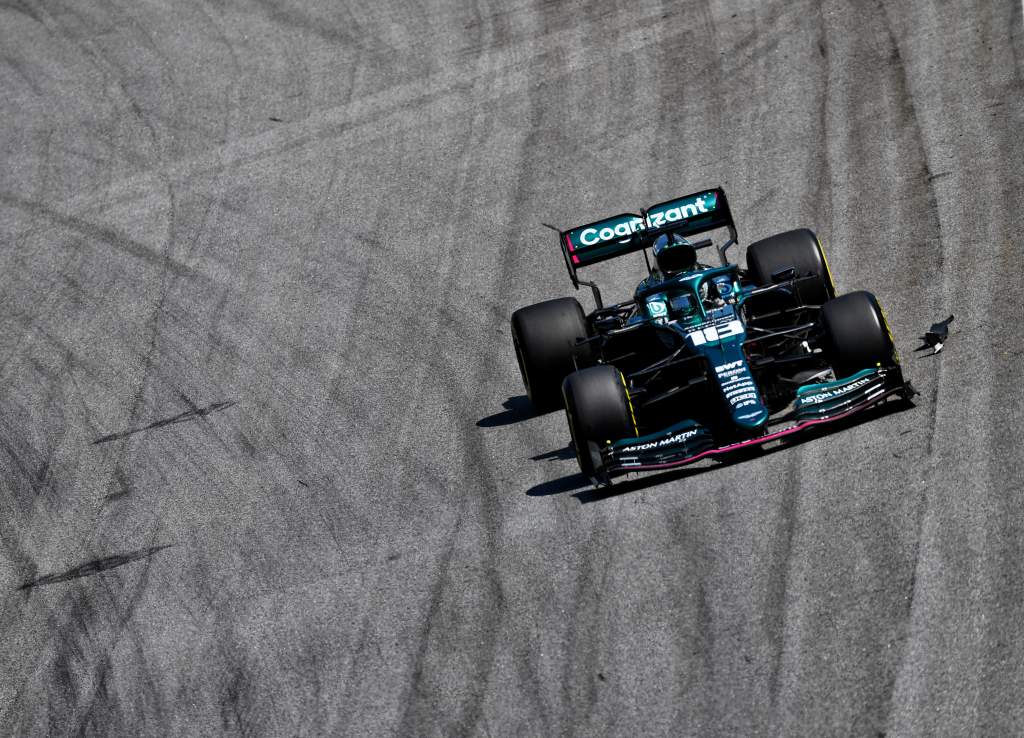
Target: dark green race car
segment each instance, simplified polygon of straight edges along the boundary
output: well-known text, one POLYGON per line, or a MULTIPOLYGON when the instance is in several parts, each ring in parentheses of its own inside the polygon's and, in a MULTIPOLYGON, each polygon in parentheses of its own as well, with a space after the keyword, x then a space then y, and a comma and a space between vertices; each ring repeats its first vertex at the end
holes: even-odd
POLYGON ((613 476, 634 471, 665 469, 762 444, 850 415, 894 396, 908 402, 915 392, 903 376, 886 319, 874 295, 864 291, 837 296, 823 250, 814 232, 804 229, 785 232, 749 245, 746 269, 728 261, 727 252, 738 238, 725 193, 717 188, 656 205, 637 214, 627 213, 558 233, 560 244, 573 285, 591 287, 597 308, 586 315, 576 298, 560 298, 517 309, 511 320, 513 341, 527 396, 539 413, 564 406, 580 469, 596 484, 608 484, 613 476), (597 285, 579 278, 578 269, 632 252, 643 252, 649 273, 627 302, 604 306, 597 285), (700 250, 716 249, 721 265, 712 267, 698 261, 700 250), (714 231, 727 235, 719 247, 709 238, 693 243, 691 237, 714 231))

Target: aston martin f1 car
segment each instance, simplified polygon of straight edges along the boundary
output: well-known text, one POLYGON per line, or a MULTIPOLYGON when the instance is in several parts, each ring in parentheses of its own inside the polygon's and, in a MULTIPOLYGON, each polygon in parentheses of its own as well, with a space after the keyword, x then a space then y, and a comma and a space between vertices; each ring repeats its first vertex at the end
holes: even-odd
POLYGON ((670 468, 756 446, 848 416, 894 397, 909 401, 915 391, 904 378, 885 315, 872 293, 860 291, 838 296, 819 238, 809 229, 790 230, 753 243, 747 248, 745 269, 729 261, 727 251, 739 241, 724 190, 718 187, 560 232, 559 243, 574 288, 590 287, 597 307, 586 314, 576 298, 560 298, 517 309, 510 319, 514 348, 528 398, 538 413, 564 407, 580 470, 597 485, 610 484, 614 475, 670 468), (599 262, 642 251, 648 274, 628 301, 604 306, 598 285, 580 278, 578 271, 599 262), (713 249, 719 255, 718 267, 700 262, 700 252, 713 249), (714 232, 723 235, 717 247, 712 237, 693 242, 693 237, 714 232))

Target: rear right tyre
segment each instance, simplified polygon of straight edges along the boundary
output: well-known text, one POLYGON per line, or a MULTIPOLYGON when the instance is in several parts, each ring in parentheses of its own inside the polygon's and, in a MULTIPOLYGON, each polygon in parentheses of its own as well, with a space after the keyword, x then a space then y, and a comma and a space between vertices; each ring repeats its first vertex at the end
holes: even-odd
POLYGON ((510 319, 514 346, 525 390, 535 411, 542 413, 555 409, 561 405, 561 391, 563 379, 579 367, 586 367, 593 363, 593 349, 587 344, 577 345, 588 337, 587 325, 583 310, 576 298, 560 298, 531 305, 515 311, 510 319))

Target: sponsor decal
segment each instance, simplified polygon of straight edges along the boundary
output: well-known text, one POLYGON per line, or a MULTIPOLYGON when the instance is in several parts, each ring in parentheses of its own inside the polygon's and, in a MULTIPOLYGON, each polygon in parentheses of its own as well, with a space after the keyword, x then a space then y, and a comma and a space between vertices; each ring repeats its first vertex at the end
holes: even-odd
POLYGON ((742 381, 733 383, 728 386, 728 388, 723 388, 725 391, 725 396, 728 398, 740 394, 754 390, 755 386, 753 381, 749 379, 746 379, 742 381))
POLYGON ((715 367, 716 373, 721 374, 729 372, 730 374, 730 370, 739 368, 743 366, 743 360, 738 360, 721 365, 715 367))
POLYGON ((693 198, 668 203, 669 207, 659 211, 649 211, 647 215, 651 228, 658 228, 670 223, 688 219, 711 212, 717 208, 717 196, 713 191, 693 198))
POLYGON ((643 218, 632 216, 610 219, 579 230, 575 229, 569 233, 570 251, 574 250, 574 245, 593 246, 609 241, 630 236, 640 230, 655 229, 671 223, 681 221, 714 211, 717 206, 717 196, 714 191, 691 198, 686 198, 668 203, 662 210, 648 212, 646 224, 643 218))
POLYGON ((800 400, 801 404, 819 404, 842 396, 868 384, 875 378, 873 377, 865 377, 846 385, 821 391, 814 394, 801 397, 800 400))
POLYGON ((701 431, 698 427, 690 430, 684 431, 664 439, 626 447, 621 449, 622 452, 633 452, 642 451, 659 448, 680 443, 696 435, 701 431))
POLYGON ((651 317, 656 319, 666 317, 668 314, 667 304, 662 300, 648 300, 647 305, 648 311, 651 317))
MULTIPOLYGON (((737 360, 714 367, 725 399, 734 410, 749 406, 757 406, 760 402, 759 392, 743 360, 737 360)), ((759 412, 738 417, 745 419, 756 416, 759 412)))
POLYGON ((759 410, 755 412, 737 416, 740 420, 748 420, 759 416, 763 413, 759 410))
POLYGON ((749 375, 745 368, 741 368, 730 370, 729 372, 719 375, 720 384, 723 388, 741 381, 746 381, 749 377, 749 375))
POLYGON ((753 391, 749 391, 729 398, 730 403, 738 407, 744 406, 746 404, 746 400, 756 401, 757 397, 757 393, 753 391))
POLYGON ((585 228, 579 235, 579 243, 584 246, 592 246, 607 241, 630 236, 638 230, 644 230, 644 222, 641 218, 636 217, 600 227, 593 227, 585 228))

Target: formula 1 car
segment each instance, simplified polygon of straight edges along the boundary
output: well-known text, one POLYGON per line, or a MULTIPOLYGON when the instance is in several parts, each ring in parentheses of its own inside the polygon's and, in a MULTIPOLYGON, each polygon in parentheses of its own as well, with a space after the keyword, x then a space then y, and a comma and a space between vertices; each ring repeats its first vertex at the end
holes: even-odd
POLYGON ((744 269, 728 260, 727 251, 739 241, 724 190, 716 188, 560 232, 559 241, 573 287, 590 286, 597 308, 586 315, 576 298, 558 298, 515 310, 511 320, 514 348, 528 398, 538 413, 564 407, 580 470, 596 485, 610 484, 613 476, 638 471, 667 469, 772 441, 852 414, 895 396, 909 402, 915 391, 904 378, 883 311, 872 293, 861 291, 838 296, 823 250, 812 230, 791 230, 750 244, 744 269), (597 284, 578 278, 579 269, 633 252, 643 252, 648 274, 627 302, 604 306, 597 284), (695 243, 687 238, 715 230, 729 236, 717 249, 720 267, 699 263, 698 252, 716 246, 710 237, 695 243))

